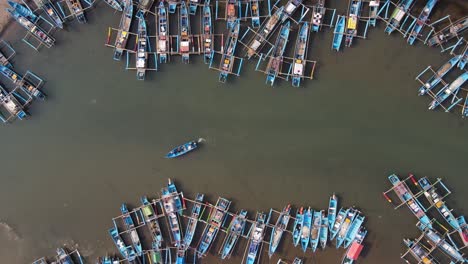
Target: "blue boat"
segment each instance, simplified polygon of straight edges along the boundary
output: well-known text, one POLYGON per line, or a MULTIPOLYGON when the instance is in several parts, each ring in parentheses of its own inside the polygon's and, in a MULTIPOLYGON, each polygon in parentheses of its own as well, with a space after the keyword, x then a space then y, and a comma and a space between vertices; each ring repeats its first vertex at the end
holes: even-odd
POLYGON ((239 19, 240 7, 240 0, 227 0, 226 6, 226 10, 225 12, 227 20, 226 25, 227 23, 227 28, 229 29, 233 27, 235 22, 239 19))
POLYGON ((229 30, 228 36, 225 44, 224 51, 221 60, 220 65, 220 69, 219 82, 225 83, 229 74, 231 73, 234 65, 235 56, 235 52, 238 40, 240 28, 240 21, 236 20, 233 26, 229 30))
POLYGON ((301 4, 302 5, 303 0, 288 0, 288 1, 284 6, 284 11, 285 15, 282 18, 282 22, 286 21, 287 18, 291 17, 298 8, 301 4))
POLYGON ((15 85, 19 85, 22 90, 26 93, 38 99, 45 100, 45 95, 34 85, 15 72, 11 69, 5 66, 0 66, 0 73, 15 84, 15 85))
POLYGON ((356 236, 352 244, 347 250, 343 258, 341 263, 344 264, 353 264, 355 260, 357 260, 363 248, 363 244, 362 246, 363 241, 367 234, 367 230, 363 227, 361 227, 356 236))
POLYGON ((414 0, 400 0, 400 1, 395 8, 389 20, 386 28, 385 29, 385 33, 390 34, 396 29, 398 29, 399 26, 403 18, 409 10, 414 0))
POLYGON ((464 217, 465 216, 460 216, 457 220, 460 227, 460 231, 459 232, 461 239, 466 247, 468 247, 468 225, 464 217))
POLYGON ((341 226, 345 219, 348 213, 349 209, 347 209, 341 208, 338 213, 335 221, 330 231, 330 239, 332 240, 335 238, 339 231, 341 227, 341 226))
MULTIPOLYGON (((0 106, 3 106, 8 112, 11 116, 15 116, 21 120, 27 117, 27 115, 22 108, 21 104, 18 101, 13 94, 8 93, 0 84, 0 106)), ((3 122, 7 122, 9 118, 8 117, 4 118, 2 113, 0 113, 0 118, 3 122)))
POLYGON ((114 9, 118 11, 123 11, 122 7, 122 3, 117 0, 104 0, 104 2, 114 9))
POLYGON ((139 0, 138 2, 138 6, 139 10, 138 10, 137 14, 145 15, 147 11, 148 11, 152 8, 154 1, 155 0, 139 0))
POLYGON ((158 6, 157 10, 158 16, 157 20, 158 24, 157 39, 156 48, 157 46, 157 53, 159 57, 159 61, 162 63, 167 63, 168 59, 169 41, 170 39, 168 29, 169 31, 168 24, 168 17, 167 10, 164 3, 164 0, 161 0, 158 6))
POLYGON ((197 194, 196 197, 195 202, 192 209, 191 215, 188 221, 185 234, 183 241, 183 244, 186 250, 189 248, 194 236, 198 221, 198 219, 201 213, 203 198, 204 200, 204 195, 202 194, 197 194))
POLYGON ((346 30, 345 45, 346 47, 350 47, 352 44, 353 38, 358 35, 357 34, 357 27, 359 23, 359 17, 361 12, 361 8, 362 2, 359 0, 352 0, 350 6, 349 17, 348 17, 346 30))
POLYGON ((141 209, 143 217, 152 235, 152 240, 157 243, 159 249, 161 245, 163 238, 158 220, 158 216, 155 211, 152 204, 149 202, 146 196, 144 196, 140 198, 142 205, 143 205, 141 209))
POLYGON ((225 222, 226 214, 230 206, 231 202, 229 200, 219 197, 215 207, 211 209, 209 217, 208 223, 205 227, 198 247, 197 254, 199 258, 203 257, 208 251, 212 243, 215 239, 219 230, 225 222))
POLYGON ((300 83, 303 78, 306 65, 306 54, 308 47, 309 27, 309 23, 304 22, 300 29, 296 42, 294 55, 294 59, 292 67, 292 85, 295 87, 299 87, 300 83))
POLYGON ((307 211, 304 214, 304 219, 301 231, 301 245, 304 252, 306 252, 307 248, 308 248, 311 231, 312 220, 313 210, 309 207, 307 211))
POLYGON ((407 42, 412 46, 420 34, 421 30, 423 29, 427 22, 431 12, 438 0, 428 0, 427 4, 425 6, 418 17, 414 26, 407 40, 407 42))
POLYGON ((334 34, 332 46, 332 50, 334 50, 339 51, 342 41, 345 29, 345 23, 346 21, 345 16, 339 16, 335 26, 334 34))
POLYGON ((318 0, 317 4, 312 7, 312 31, 314 32, 318 32, 320 29, 321 28, 323 19, 325 15, 326 10, 325 5, 325 0, 318 0))
POLYGON ((221 259, 225 259, 230 257, 236 245, 238 240, 242 235, 244 231, 246 220, 247 211, 245 210, 241 210, 241 212, 233 218, 230 224, 228 229, 228 233, 222 247, 221 254, 221 259))
POLYGON ((149 260, 148 262, 150 263, 157 264, 164 264, 162 254, 161 245, 158 245, 158 243, 154 241, 153 240, 152 246, 152 250, 150 250, 149 254, 146 255, 149 260))
POLYGON ((33 23, 35 23, 38 21, 39 17, 34 14, 30 9, 23 5, 16 2, 15 2, 8 0, 8 4, 18 13, 22 16, 26 18, 33 23))
POLYGON ((453 95, 454 97, 452 100, 451 104, 453 105, 458 103, 458 102, 462 100, 461 98, 456 101, 455 102, 456 96, 456 95, 460 89, 463 84, 468 80, 468 72, 464 72, 454 81, 449 85, 441 89, 436 95, 434 99, 429 105, 428 109, 431 110, 435 109, 435 108, 441 104, 449 97, 453 95))
POLYGON ((162 192, 161 198, 163 203, 163 208, 165 213, 168 218, 168 221, 171 232, 172 241, 175 246, 179 247, 181 243, 181 236, 182 238, 179 220, 177 215, 178 211, 180 213, 176 204, 175 197, 178 197, 178 195, 174 195, 174 193, 168 190, 170 188, 162 188, 161 192, 162 192))
POLYGON ((210 4, 210 0, 205 0, 205 2, 203 8, 203 21, 202 19, 203 31, 202 38, 204 57, 204 62, 206 63, 210 63, 213 52, 213 32, 212 17, 210 4))
POLYGON ((259 28, 261 24, 260 19, 260 8, 259 1, 257 0, 253 0, 251 1, 250 1, 251 19, 252 27, 255 28, 259 28))
POLYGON ((120 60, 123 53, 126 47, 127 42, 128 40, 130 28, 133 17, 133 4, 132 0, 124 0, 124 10, 120 21, 119 28, 115 42, 115 47, 113 59, 116 60, 120 60))
POLYGON ((334 194, 330 197, 329 201, 328 214, 327 213, 328 221, 328 227, 330 231, 331 231, 334 225, 337 213, 338 201, 338 199, 336 195, 334 194))
POLYGON ((369 24, 373 26, 374 27, 376 26, 376 22, 378 17, 378 13, 380 5, 380 0, 371 0, 369 3, 369 24))
POLYGON ((427 248, 426 246, 422 246, 418 243, 412 240, 408 239, 404 239, 404 244, 408 247, 408 251, 412 256, 416 260, 420 263, 437 263, 430 255, 430 253, 427 248))
POLYGON ((179 30, 180 30, 179 35, 180 40, 179 41, 179 52, 181 53, 182 57, 182 62, 188 65, 190 58, 191 38, 191 34, 189 16, 187 8, 185 1, 181 1, 181 3, 179 15, 179 21, 180 25, 179 30))
POLYGON ((319 238, 320 245, 324 250, 326 246, 328 239, 328 219, 326 216, 324 211, 322 211, 321 221, 321 225, 320 229, 319 238))
POLYGON ((168 0, 169 12, 169 13, 173 14, 175 13, 177 9, 177 5, 179 4, 179 1, 175 0, 168 0))
POLYGON ((315 252, 318 246, 320 237, 319 235, 322 223, 322 215, 323 211, 314 211, 313 215, 313 219, 311 231, 310 240, 310 244, 313 252, 315 252))
POLYGON ((41 28, 34 22, 29 19, 28 17, 24 16, 16 11, 7 8, 6 10, 11 14, 12 18, 13 18, 24 28, 36 38, 45 46, 49 48, 53 46, 55 42, 55 40, 51 37, 41 28))
POLYGON ((130 233, 131 240, 135 249, 137 256, 141 256, 143 252, 141 243, 133 220, 131 216, 125 203, 124 202, 121 206, 121 211, 126 228, 130 233))
POLYGON ((137 80, 143 80, 145 79, 147 63, 148 54, 147 51, 148 47, 147 38, 147 28, 145 19, 143 13, 139 13, 137 14, 138 20, 138 27, 137 50, 136 67, 137 73, 137 80))
POLYGON ((295 221, 293 227, 293 243, 296 248, 298 246, 301 236, 301 232, 304 221, 303 207, 301 207, 296 213, 295 221))
POLYGON ((358 233, 364 221, 365 217, 361 215, 357 215, 349 228, 344 239, 343 246, 344 248, 348 248, 354 240, 358 233))
POLYGON ((181 215, 182 215, 184 207, 183 204, 183 200, 182 202, 181 197, 175 185, 169 177, 167 188, 170 193, 173 197, 176 208, 180 216, 181 215))
POLYGON ((283 55, 288 41, 290 29, 290 23, 288 20, 281 28, 274 47, 273 50, 273 54, 270 58, 267 67, 266 74, 267 72, 266 83, 273 86, 276 77, 282 72, 283 60, 283 55))
POLYGON ((200 138, 196 141, 194 140, 186 143, 175 148, 168 153, 166 154, 166 158, 174 158, 187 154, 187 153, 192 151, 199 147, 199 143, 200 143, 204 140, 200 138))
POLYGON ((266 214, 262 213, 257 213, 256 221, 252 228, 254 229, 252 229, 249 241, 248 249, 248 253, 247 257, 246 264, 254 264, 257 257, 258 252, 262 244, 265 234, 267 221, 266 216, 267 218, 266 214))
POLYGON ((44 0, 42 1, 43 5, 42 8, 45 12, 51 19, 56 26, 62 29, 63 29, 63 20, 59 13, 59 12, 53 4, 53 3, 48 0, 44 0))
POLYGON ((272 16, 268 17, 261 27, 258 32, 253 39, 247 46, 247 52, 246 57, 249 59, 260 52, 262 48, 267 41, 270 35, 276 28, 280 23, 285 16, 284 6, 280 6, 275 12, 272 16))
POLYGON ((456 262, 464 263, 466 261, 463 256, 456 247, 455 247, 450 243, 445 240, 438 232, 431 228, 420 222, 418 222, 417 226, 424 234, 424 235, 428 240, 428 241, 432 246, 437 247, 449 256, 456 262))
POLYGON ((349 209, 345 218, 342 224, 336 237, 336 248, 339 248, 344 241, 349 229, 350 229, 351 225, 351 223, 353 223, 355 218, 358 213, 358 211, 352 208, 350 209, 349 209))
POLYGON ((77 18, 78 22, 83 24, 87 22, 80 0, 65 0, 66 3, 71 13, 77 18))
POLYGON ((73 260, 72 259, 69 254, 68 254, 64 248, 57 248, 56 253, 57 251, 57 259, 58 263, 63 264, 74 264, 73 260))
POLYGON ((281 239, 285 229, 286 231, 290 218, 290 211, 291 209, 289 204, 285 207, 284 207, 278 218, 276 223, 272 230, 270 240, 269 249, 268 254, 270 259, 275 252, 281 240, 281 239))
POLYGON ((186 252, 184 245, 181 245, 177 250, 176 258, 176 262, 174 263, 179 264, 185 264, 185 258, 186 252))
POLYGON ((462 18, 449 25, 437 33, 428 40, 427 43, 430 46, 441 45, 447 42, 453 38, 458 36, 464 31, 468 28, 468 16, 466 16, 462 18))
POLYGON ((116 258, 111 257, 107 256, 105 257, 103 257, 98 260, 98 263, 101 264, 117 264, 121 262, 116 258))
POLYGON ((435 74, 426 81, 426 83, 419 88, 419 95, 423 95, 434 88, 437 84, 439 84, 444 76, 457 64, 461 57, 462 56, 454 56, 454 57, 449 60, 449 61, 439 68, 435 74))
POLYGON ((121 254, 124 258, 130 261, 131 261, 135 260, 136 256, 135 252, 133 248, 133 247, 125 245, 125 243, 122 239, 119 233, 117 228, 113 228, 109 229, 109 233, 114 243, 121 254))
POLYGON ((198 8, 198 5, 200 5, 200 0, 190 0, 188 1, 189 3, 189 11, 190 15, 195 15, 198 8))

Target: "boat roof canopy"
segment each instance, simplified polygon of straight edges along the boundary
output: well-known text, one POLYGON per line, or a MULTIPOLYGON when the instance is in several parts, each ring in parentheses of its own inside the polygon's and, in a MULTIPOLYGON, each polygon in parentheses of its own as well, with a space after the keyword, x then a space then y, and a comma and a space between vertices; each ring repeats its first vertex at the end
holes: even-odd
POLYGON ((350 258, 354 260, 357 260, 363 248, 364 247, 360 244, 356 242, 352 242, 354 243, 352 244, 347 255, 350 258))

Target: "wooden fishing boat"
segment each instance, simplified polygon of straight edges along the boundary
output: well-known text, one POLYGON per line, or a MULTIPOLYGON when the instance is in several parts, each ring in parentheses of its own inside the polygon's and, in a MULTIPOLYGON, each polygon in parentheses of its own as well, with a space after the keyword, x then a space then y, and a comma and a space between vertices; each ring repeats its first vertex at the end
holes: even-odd
POLYGON ((341 227, 341 226, 345 219, 348 213, 349 209, 347 209, 341 208, 338 212, 338 213, 332 228, 330 231, 331 236, 330 237, 331 241, 332 240, 335 238, 339 231, 341 227))
POLYGON ((70 11, 77 19, 79 23, 83 23, 83 24, 87 22, 80 0, 65 0, 66 3, 70 11))
POLYGON ((358 233, 364 221, 365 217, 361 215, 358 214, 355 218, 353 222, 351 224, 346 234, 343 242, 343 246, 344 248, 348 248, 354 240, 358 233))
POLYGON ((421 31, 424 27, 425 26, 429 16, 438 0, 428 0, 427 4, 425 6, 419 15, 413 28, 407 40, 407 42, 411 45, 413 45, 416 40, 419 36, 421 31))
POLYGON ((408 252, 410 253, 412 257, 420 263, 431 264, 436 264, 435 260, 431 257, 429 252, 426 248, 425 246, 422 246, 418 243, 412 240, 408 239, 403 239, 404 243, 408 248, 408 252))
POLYGON ((57 262, 60 264, 73 264, 74 262, 70 256, 66 251, 64 248, 57 248, 56 252, 57 254, 57 262))
POLYGON ((250 1, 251 20, 252 26, 254 28, 259 28, 261 24, 260 18, 259 1, 257 0, 254 0, 250 1))
POLYGON ((153 7, 154 0, 139 0, 139 2, 138 6, 139 10, 138 10, 137 14, 140 14, 145 15, 146 12, 151 9, 152 5, 153 7))
POLYGON ((120 0, 104 0, 104 2, 114 9, 118 11, 123 11, 122 4, 122 3, 118 1, 120 0))
POLYGON ((309 28, 309 24, 306 22, 304 22, 301 27, 296 41, 294 55, 294 62, 292 66, 292 85, 295 87, 299 87, 300 83, 303 78, 306 65, 306 55, 308 47, 309 28))
POLYGON ((238 18, 239 8, 239 0, 228 0, 226 6, 226 8, 227 24, 228 29, 233 27, 238 18))
POLYGON ((432 228, 431 222, 429 218, 425 213, 422 206, 419 203, 413 196, 406 183, 400 181, 397 175, 393 174, 387 177, 394 187, 393 188, 395 192, 401 201, 402 203, 406 203, 412 213, 418 218, 420 222, 432 228))
POLYGON ((176 247, 179 247, 181 243, 181 231, 179 221, 177 214, 177 212, 178 212, 174 196, 175 197, 179 197, 174 195, 166 186, 166 188, 162 188, 161 192, 162 194, 161 198, 163 203, 163 208, 168 220, 173 242, 176 247))
POLYGON ((313 215, 313 219, 310 237, 310 244, 313 252, 315 252, 318 246, 320 237, 319 236, 320 231, 322 222, 322 215, 323 211, 314 211, 313 215))
POLYGON ((144 17, 142 13, 138 13, 137 16, 139 20, 138 21, 138 34, 137 55, 136 62, 137 76, 137 80, 143 80, 145 79, 147 63, 148 54, 147 51, 147 33, 146 22, 144 17))
MULTIPOLYGON (((14 96, 13 94, 9 94, 0 84, 0 105, 4 107, 11 116, 15 116, 19 118, 20 120, 25 119, 27 115, 22 108, 21 104, 18 101, 14 96)), ((2 118, 0 117, 5 124, 9 118, 2 118)))
POLYGON ((319 242, 322 249, 326 249, 325 248, 327 244, 328 236, 328 219, 326 216, 324 211, 322 211, 321 222, 320 230, 319 235, 319 242))
POLYGON ((167 63, 168 59, 169 42, 168 23, 168 17, 167 10, 164 3, 164 0, 161 0, 158 7, 158 24, 157 47, 157 52, 159 56, 159 59, 161 63, 167 63))
POLYGON ((182 245, 177 249, 176 260, 175 264, 185 264, 185 256, 186 252, 184 245, 182 245))
MULTIPOLYGON (((463 84, 468 80, 468 72, 464 72, 454 81, 449 85, 441 89, 436 95, 434 99, 429 105, 428 109, 431 110, 435 109, 438 105, 442 104, 447 98, 453 95, 453 99, 452 100, 451 105, 455 105, 463 99, 461 98, 456 97, 456 95, 460 89, 463 84)), ((452 223, 455 223, 454 219, 453 219, 452 223)))
POLYGON ((20 86, 21 89, 26 93, 38 99, 45 100, 45 96, 37 87, 9 68, 4 66, 0 66, 0 73, 15 84, 16 85, 20 86))
POLYGON ((43 4, 42 8, 45 12, 51 19, 56 26, 62 29, 63 29, 63 25, 64 21, 63 20, 59 13, 59 12, 56 8, 53 3, 48 0, 42 0, 43 4))
POLYGON ((350 228, 351 224, 353 223, 355 218, 358 213, 358 211, 352 208, 350 209, 349 209, 345 218, 342 224, 336 237, 336 248, 339 248, 344 241, 347 233, 350 228))
POLYGON ((35 23, 38 21, 39 17, 33 13, 30 9, 22 4, 8 0, 8 4, 18 13, 22 16, 26 18, 33 23, 35 23))
POLYGON ((373 0, 369 1, 369 24, 375 27, 378 16, 378 12, 380 4, 380 0, 373 0))
POLYGON ((265 218, 267 218, 266 214, 262 213, 257 213, 256 221, 252 228, 252 230, 249 241, 248 248, 248 253, 247 257, 246 264, 254 264, 257 257, 258 252, 262 244, 266 229, 267 219, 265 218))
POLYGON ((446 63, 439 68, 435 74, 426 81, 426 83, 419 88, 419 95, 423 95, 434 88, 437 84, 439 84, 444 76, 457 64, 460 59, 460 56, 455 56, 452 58, 446 63))
POLYGON ((362 1, 358 0, 352 0, 350 6, 349 17, 348 17, 346 30, 345 45, 346 47, 350 47, 352 44, 353 38, 358 35, 357 34, 357 27, 359 23, 359 17, 360 17, 362 1))
POLYGON ((427 44, 430 46, 441 45, 447 42, 460 34, 465 30, 468 28, 468 16, 467 16, 460 19, 438 32, 427 41, 427 44))
POLYGON ((283 55, 288 41, 290 29, 290 23, 288 20, 281 28, 274 47, 273 49, 273 53, 269 60, 266 70, 267 75, 266 79, 266 83, 273 86, 275 80, 278 75, 282 72, 283 60, 283 55))
POLYGON ((284 22, 287 18, 292 16, 297 9, 302 3, 302 0, 288 0, 288 1, 285 5, 284 11, 285 15, 282 18, 282 22, 284 22))
POLYGON ((48 35, 43 29, 38 26, 33 22, 26 17, 15 11, 16 10, 7 9, 7 10, 16 21, 30 33, 39 40, 47 47, 49 48, 53 46, 55 42, 55 40, 48 35))
POLYGON ((398 29, 399 26, 403 18, 409 10, 414 0, 400 0, 398 4, 396 6, 389 20, 386 28, 385 29, 385 33, 390 34, 396 29, 398 29))
POLYGON ((129 36, 129 32, 133 15, 133 7, 132 0, 125 0, 124 9, 119 26, 119 30, 117 36, 115 44, 114 59, 115 60, 120 60, 124 50, 126 47, 127 41, 129 36))
POLYGON ((240 23, 238 19, 233 26, 229 30, 229 31, 226 43, 225 42, 224 52, 221 58, 220 67, 220 71, 219 82, 225 83, 229 74, 231 73, 234 65, 235 56, 235 52, 239 35, 240 23))
POLYGON ((180 195, 174 183, 169 177, 167 188, 170 193, 173 197, 176 209, 181 217, 182 215, 183 207, 183 203, 184 203, 181 199, 180 195))
POLYGON ((186 143, 175 148, 168 153, 166 154, 166 158, 174 158, 187 154, 187 153, 192 151, 199 147, 199 145, 202 141, 202 139, 200 138, 196 141, 194 140, 186 143))
POLYGON ((179 2, 178 0, 168 0, 169 13, 173 14, 175 13, 177 9, 177 4, 178 6, 179 2))
POLYGON ((195 15, 198 8, 198 5, 200 5, 200 0, 190 0, 189 3, 189 11, 190 15, 195 15))
POLYGON ((255 36, 252 42, 248 45, 247 54, 247 58, 249 59, 256 54, 257 54, 257 50, 267 41, 268 37, 274 30, 284 15, 284 6, 283 6, 279 8, 278 8, 274 14, 270 17, 268 19, 260 29, 256 35, 255 36))
POLYGON ((197 255, 200 258, 204 256, 208 251, 212 243, 215 239, 219 230, 222 226, 224 222, 226 215, 232 201, 219 197, 217 202, 214 208, 212 208, 210 212, 210 216, 208 220, 208 223, 205 228, 202 235, 200 242, 198 246, 197 255))
POLYGON ((123 203, 120 208, 123 218, 126 229, 129 231, 132 243, 137 255, 141 256, 143 252, 142 250, 142 246, 133 220, 131 216, 125 203, 123 203))
POLYGON ((211 10, 210 4, 210 0, 205 0, 205 2, 203 8, 203 23, 202 21, 203 29, 202 39, 204 54, 204 62, 206 63, 210 63, 213 52, 213 28, 211 10))
POLYGON ((190 24, 188 12, 186 5, 184 1, 182 1, 181 4, 179 16, 180 25, 179 27, 180 33, 179 31, 180 40, 179 45, 179 50, 182 56, 182 62, 188 64, 190 59, 191 37, 190 24))
POLYGON ((353 264, 354 262, 359 256, 363 248, 362 244, 364 239, 367 234, 367 230, 363 227, 361 227, 352 244, 347 250, 343 257, 342 264, 353 264))
POLYGON ((293 243, 295 247, 298 245, 301 237, 302 225, 303 227, 304 220, 303 207, 301 207, 296 213, 295 221, 293 227, 293 243))
POLYGON ((323 19, 325 15, 326 10, 325 5, 325 0, 318 0, 317 4, 312 7, 312 31, 314 32, 318 32, 320 29, 321 28, 323 19))
POLYGON ((435 230, 429 227, 423 223, 419 222, 417 226, 424 234, 425 238, 427 239, 428 243, 435 247, 437 247, 445 253, 454 260, 455 263, 459 262, 461 263, 465 262, 465 260, 463 256, 458 249, 445 239, 435 230))
POLYGON ((155 264, 163 264, 163 258, 161 252, 161 245, 159 244, 155 241, 153 241, 152 244, 152 249, 149 254, 150 255, 147 255, 150 260, 150 262, 148 263, 155 264))
POLYGON ((338 199, 336 195, 334 194, 330 197, 329 202, 329 204, 327 217, 329 230, 331 231, 334 225, 337 213, 338 201, 338 199))
POLYGON ((457 220, 459 224, 460 228, 459 234, 460 234, 461 239, 466 247, 467 245, 468 247, 468 225, 464 217, 465 216, 460 216, 457 220))
POLYGON ((143 205, 141 210, 146 224, 152 235, 152 240, 157 243, 159 249, 161 245, 163 238, 160 226, 158 220, 158 216, 155 211, 152 204, 149 202, 146 196, 144 196, 140 198, 141 204, 143 205))
POLYGON ((334 50, 339 51, 342 41, 345 29, 345 23, 346 21, 345 16, 339 16, 339 17, 335 26, 334 36, 333 39, 332 46, 332 50, 334 50))
POLYGON ((313 212, 310 207, 309 207, 307 211, 304 214, 304 218, 302 227, 301 232, 301 245, 304 252, 306 252, 307 248, 309 244, 310 236, 311 232, 312 218, 313 212))
POLYGON ((201 213, 203 198, 204 200, 204 195, 202 194, 197 194, 195 199, 196 203, 193 206, 190 218, 189 219, 186 229, 185 235, 183 241, 184 249, 186 250, 189 248, 194 236, 200 214, 201 213))
POLYGON ((247 211, 245 210, 241 210, 241 212, 233 218, 230 224, 228 229, 228 233, 223 243, 221 253, 221 259, 225 259, 230 257, 231 256, 239 237, 241 237, 244 231, 246 220, 247 211))
POLYGON ((285 207, 284 207, 278 218, 276 223, 271 233, 269 248, 268 254, 271 259, 272 256, 275 252, 280 242, 284 232, 287 228, 290 218, 290 211, 291 209, 289 204, 285 207))
POLYGON ((125 243, 122 239, 119 233, 117 228, 113 228, 109 229, 109 233, 114 243, 121 254, 124 258, 130 261, 131 261, 135 260, 136 256, 134 249, 130 246, 125 245, 125 243))

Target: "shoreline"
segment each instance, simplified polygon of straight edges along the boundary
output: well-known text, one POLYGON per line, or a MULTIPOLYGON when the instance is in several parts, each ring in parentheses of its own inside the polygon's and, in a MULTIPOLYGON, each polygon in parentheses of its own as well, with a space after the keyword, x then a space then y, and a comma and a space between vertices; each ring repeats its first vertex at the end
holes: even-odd
POLYGON ((1 1, 0 4, 0 36, 2 36, 4 32, 8 27, 10 24, 12 20, 9 13, 6 10, 6 8, 10 5, 8 5, 7 1, 1 1))

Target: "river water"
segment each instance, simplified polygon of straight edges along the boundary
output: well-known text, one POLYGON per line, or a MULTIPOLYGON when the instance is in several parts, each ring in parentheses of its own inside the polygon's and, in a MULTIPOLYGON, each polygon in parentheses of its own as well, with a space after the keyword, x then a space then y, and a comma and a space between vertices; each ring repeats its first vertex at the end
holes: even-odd
MULTIPOLYGON (((353 47, 337 53, 330 51, 332 35, 329 30, 312 36, 310 56, 318 61, 315 78, 299 90, 282 81, 272 88, 264 84, 265 75, 254 71, 254 63, 245 64, 240 78, 234 78, 226 85, 218 84, 216 72, 208 69, 198 57, 191 65, 182 65, 178 57, 155 73, 149 73, 146 82, 135 81, 135 71, 125 71, 123 62, 112 61, 113 50, 104 46, 108 26, 117 25, 120 17, 100 2, 88 15, 90 23, 86 25, 73 24, 66 31, 55 34, 58 46, 36 53, 20 42, 23 30, 14 24, 5 36, 19 52, 13 63, 21 74, 28 68, 46 80, 44 90, 48 97, 45 102, 34 102, 30 108, 31 118, 2 127, 2 172, 0 176, 0 253, 3 263, 27 263, 41 256, 52 256, 56 247, 78 245, 81 251, 92 263, 97 256, 116 251, 107 231, 122 202, 137 205, 142 194, 155 197, 170 176, 187 196, 193 196, 196 192, 206 193, 212 203, 219 195, 233 200, 234 211, 245 207, 253 219, 256 210, 280 209, 286 204, 326 209, 330 195, 335 192, 340 198, 340 205, 358 207, 367 216, 365 225, 369 230, 364 254, 359 263, 400 263, 399 256, 404 251, 402 238, 417 236, 416 221, 406 208, 395 211, 380 194, 390 186, 386 176, 391 173, 426 175, 433 179, 443 177, 454 192, 447 201, 459 216, 468 212, 464 203, 468 198, 464 190, 468 183, 466 158, 468 142, 468 123, 455 114, 427 110, 428 98, 418 97, 415 76, 428 65, 438 66, 448 59, 447 55, 419 44, 411 48, 398 34, 384 35, 382 22, 376 29, 371 29, 367 40, 357 40, 353 47), (177 160, 163 159, 164 154, 174 146, 199 136, 207 140, 199 151, 177 160)), ((313 255, 290 247, 289 236, 278 254, 283 258, 305 257, 306 263, 339 263, 344 251, 331 248, 313 255)), ((239 263, 243 251, 240 247, 231 263, 239 263)), ((269 262, 263 253, 261 263, 276 263, 277 256, 269 262)), ((219 258, 209 258, 203 263, 219 263, 219 258)))

